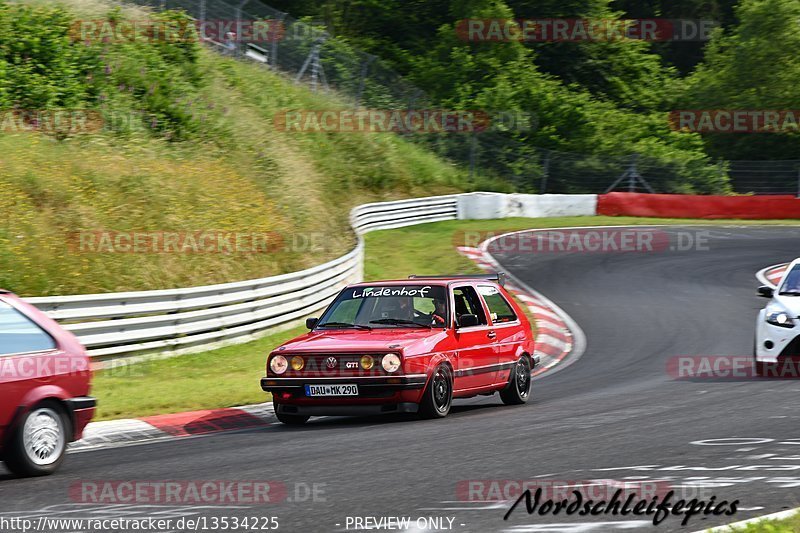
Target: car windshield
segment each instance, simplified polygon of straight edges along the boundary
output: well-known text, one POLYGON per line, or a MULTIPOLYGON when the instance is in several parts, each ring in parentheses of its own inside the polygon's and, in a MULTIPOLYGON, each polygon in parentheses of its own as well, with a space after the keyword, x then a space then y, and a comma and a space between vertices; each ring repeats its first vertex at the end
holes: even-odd
POLYGON ((317 325, 318 328, 398 328, 402 327, 417 328, 446 327, 447 319, 446 291, 444 287, 427 285, 376 285, 349 288, 342 292, 324 314, 317 325))
POLYGON ((781 285, 779 294, 786 295, 800 295, 800 266, 796 266, 784 276, 786 277, 781 285))

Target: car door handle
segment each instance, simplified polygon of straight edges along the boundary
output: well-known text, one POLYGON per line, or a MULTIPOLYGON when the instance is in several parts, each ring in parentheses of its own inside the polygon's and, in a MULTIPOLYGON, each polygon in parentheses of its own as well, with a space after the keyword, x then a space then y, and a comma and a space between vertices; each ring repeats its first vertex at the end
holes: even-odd
POLYGON ((492 331, 490 331, 487 333, 487 337, 491 339, 493 339, 497 337, 496 332, 492 331))

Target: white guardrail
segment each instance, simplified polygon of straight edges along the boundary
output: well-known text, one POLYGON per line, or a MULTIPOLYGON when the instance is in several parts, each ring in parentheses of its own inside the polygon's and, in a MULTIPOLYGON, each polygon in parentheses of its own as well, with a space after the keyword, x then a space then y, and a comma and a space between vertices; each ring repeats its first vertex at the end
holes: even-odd
POLYGON ((288 325, 326 307, 344 285, 363 280, 364 243, 361 235, 371 231, 460 218, 499 218, 515 216, 593 215, 596 207, 596 195, 533 195, 485 193, 469 193, 361 205, 351 211, 351 223, 359 239, 356 247, 344 256, 306 270, 261 279, 197 287, 150 291, 29 298, 25 299, 45 312, 78 337, 92 357, 105 358, 156 353, 176 354, 200 351, 225 345, 250 341, 280 326, 288 325))

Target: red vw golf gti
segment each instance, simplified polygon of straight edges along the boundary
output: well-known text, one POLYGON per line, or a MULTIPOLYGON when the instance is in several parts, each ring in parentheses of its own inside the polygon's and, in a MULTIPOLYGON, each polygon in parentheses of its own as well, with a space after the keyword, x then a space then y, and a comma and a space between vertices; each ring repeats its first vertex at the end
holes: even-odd
POLYGON ((267 360, 266 376, 261 381, 262 389, 272 393, 277 418, 285 424, 303 424, 312 416, 394 413, 416 413, 425 418, 444 418, 450 410, 453 399, 498 393, 505 404, 527 403, 531 388, 531 371, 539 360, 533 356, 534 343, 529 322, 502 286, 502 275, 488 276, 411 277, 407 280, 361 283, 345 287, 319 319, 307 319, 308 333, 287 342, 271 352, 267 360))
POLYGON ((76 338, 40 311, 8 292, 0 291, 0 458, 10 470, 20 475, 42 475, 54 472, 63 461, 68 443, 81 438, 83 430, 94 414, 96 402, 94 398, 89 397, 90 375, 89 359, 76 338))

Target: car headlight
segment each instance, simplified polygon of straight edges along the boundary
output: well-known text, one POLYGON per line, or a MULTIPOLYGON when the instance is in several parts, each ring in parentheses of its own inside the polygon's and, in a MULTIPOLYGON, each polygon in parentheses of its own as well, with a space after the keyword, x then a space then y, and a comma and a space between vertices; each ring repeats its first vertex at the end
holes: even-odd
POLYGON ((302 370, 304 367, 304 360, 302 357, 298 356, 294 356, 291 360, 291 366, 293 370, 298 371, 302 370))
POLYGON ((374 360, 372 356, 368 355, 365 355, 360 358, 360 364, 363 370, 370 370, 374 365, 374 360))
POLYGON ((279 375, 285 373, 288 367, 288 363, 286 358, 282 355, 278 355, 273 357, 270 361, 270 368, 274 373, 279 375))
POLYGON ((382 359, 382 366, 385 371, 391 373, 395 372, 399 369, 401 365, 401 361, 399 356, 395 354, 386 354, 382 359))
POLYGON ((791 328, 795 327, 795 321, 789 314, 787 310, 779 306, 771 306, 766 309, 765 317, 766 322, 776 326, 787 328, 791 328))

